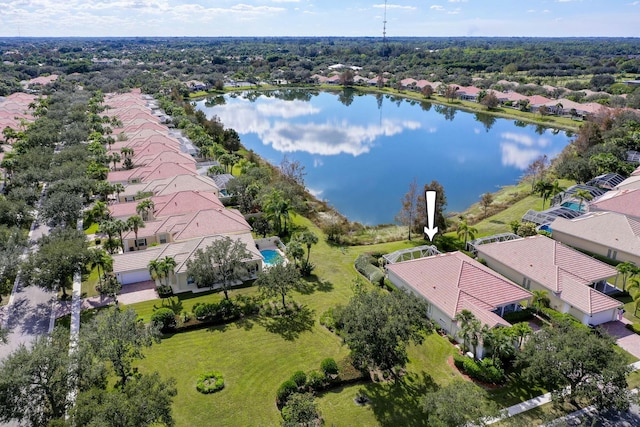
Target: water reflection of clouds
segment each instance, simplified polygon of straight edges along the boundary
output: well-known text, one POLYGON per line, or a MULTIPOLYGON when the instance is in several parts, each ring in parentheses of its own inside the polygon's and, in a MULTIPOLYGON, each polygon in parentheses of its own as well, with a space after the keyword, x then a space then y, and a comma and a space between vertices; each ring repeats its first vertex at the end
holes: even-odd
POLYGON ((392 136, 407 130, 415 130, 421 128, 420 122, 383 119, 380 123, 363 125, 354 125, 345 120, 340 122, 310 123, 299 124, 272 119, 289 119, 295 117, 313 115, 319 112, 320 110, 303 101, 270 100, 270 102, 257 105, 246 102, 233 103, 217 108, 215 112, 226 126, 237 130, 240 134, 255 133, 266 144, 281 152, 293 152, 300 151, 318 155, 335 155, 344 153, 356 156, 369 152, 376 139, 382 136, 392 136))
POLYGON ((291 152, 300 151, 320 155, 335 155, 344 153, 356 156, 369 152, 376 139, 381 136, 390 136, 400 133, 406 129, 414 130, 420 128, 420 123, 411 121, 398 122, 390 120, 383 120, 380 124, 361 126, 351 125, 346 121, 335 123, 330 122, 321 124, 312 123, 302 124, 293 124, 285 122, 276 122, 265 132, 259 135, 262 141, 280 152, 291 152))
POLYGON ((551 143, 550 139, 542 137, 536 138, 529 135, 510 132, 506 132, 501 134, 502 141, 500 145, 502 154, 502 164, 505 166, 514 166, 519 169, 524 170, 537 158, 545 153, 542 149, 546 147, 551 143))

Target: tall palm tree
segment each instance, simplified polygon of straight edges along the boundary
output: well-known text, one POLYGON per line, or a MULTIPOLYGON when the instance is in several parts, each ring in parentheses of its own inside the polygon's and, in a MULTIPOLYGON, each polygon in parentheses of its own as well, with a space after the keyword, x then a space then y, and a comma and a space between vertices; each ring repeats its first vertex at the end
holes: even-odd
POLYGON ((108 220, 110 217, 110 212, 105 201, 97 200, 88 212, 90 219, 94 222, 99 223, 104 220, 108 220))
POLYGON ((152 260, 148 263, 147 267, 152 279, 157 280, 161 280, 163 276, 164 272, 160 261, 156 260, 152 260))
POLYGON ((129 230, 128 223, 120 219, 116 219, 112 221, 115 232, 117 233, 120 240, 120 246, 123 253, 125 252, 124 242, 123 238, 123 234, 129 230))
POLYGON ((560 185, 558 180, 555 180, 552 185, 550 191, 550 196, 552 197, 564 191, 565 191, 566 188, 561 186, 560 185))
POLYGON ((113 192, 115 192, 117 197, 117 201, 119 201, 119 194, 120 194, 125 191, 125 188, 123 184, 119 183, 115 183, 114 185, 113 183, 113 192))
POLYGON ((109 156, 110 163, 111 161, 113 164, 113 169, 115 172, 117 165, 117 163, 121 161, 121 157, 119 153, 115 152, 109 156))
POLYGON ((300 260, 304 255, 304 250, 302 244, 299 240, 295 239, 291 239, 289 243, 286 248, 286 252, 293 260, 295 265, 298 266, 300 260))
POLYGON ((143 220, 148 221, 149 219, 149 212, 153 213, 155 208, 155 205, 152 199, 144 199, 137 204, 136 208, 136 212, 141 216, 143 220))
POLYGON ((104 274, 112 271, 113 267, 113 259, 104 249, 98 248, 89 252, 89 262, 90 268, 97 268, 98 272, 98 276, 100 285, 102 285, 103 277, 104 274))
POLYGON ((543 202, 542 209, 544 209, 546 202, 550 196, 551 192, 553 189, 553 185, 547 181, 542 180, 537 182, 536 183, 534 189, 543 199, 543 202))
POLYGON ((491 358, 495 365, 502 365, 502 361, 515 353, 514 341, 507 328, 503 327, 497 327, 490 329, 486 329, 484 333, 484 340, 491 353, 491 358))
POLYGON ((463 345, 466 350, 467 347, 467 341, 469 337, 467 331, 468 333, 468 326, 472 320, 476 319, 472 312, 466 309, 464 309, 457 313, 453 320, 457 322, 459 328, 460 334, 463 339, 463 345))
POLYGON ((469 239, 473 240, 478 232, 477 228, 473 227, 467 223, 466 218, 462 218, 457 226, 457 235, 460 240, 464 235, 464 248, 466 251, 468 238, 469 239))
POLYGON ((622 276, 623 293, 626 289, 626 282, 629 277, 637 274, 640 270, 636 267, 634 263, 630 262, 624 262, 617 264, 616 269, 622 276))
POLYGON ((97 181, 95 188, 95 193, 101 196, 104 201, 108 201, 108 196, 113 193, 113 186, 108 182, 103 180, 98 182, 97 181))
POLYGON ((282 220, 283 216, 288 215, 288 204, 284 197, 283 193, 278 190, 274 189, 265 196, 262 204, 265 215, 274 225, 274 229, 278 235, 282 233, 282 220))
POLYGON ((640 306, 640 278, 633 276, 629 281, 630 283, 627 289, 629 293, 633 300, 634 308, 634 316, 637 317, 637 312, 640 306))
POLYGON ((140 228, 144 228, 145 224, 142 218, 138 215, 133 215, 127 219, 127 228, 132 231, 134 232, 135 240, 135 247, 137 251, 138 249, 138 232, 140 228))
POLYGON ((577 189, 574 194, 574 197, 578 198, 580 202, 579 203, 579 210, 582 211, 582 206, 585 200, 592 200, 593 198, 592 194, 587 190, 585 189, 577 189))
POLYGON ((536 309, 537 312, 540 313, 541 309, 545 307, 549 308, 550 304, 550 299, 546 290, 532 290, 532 295, 531 306, 536 309))
POLYGON ((163 273, 163 275, 167 280, 165 284, 168 284, 174 273, 177 263, 174 258, 169 256, 165 256, 160 262, 160 267, 163 273))
POLYGON ((119 241, 116 245, 116 241, 113 237, 119 233, 116 229, 115 222, 112 220, 104 220, 99 223, 99 232, 107 235, 107 241, 103 245, 104 248, 109 251, 109 253, 113 254, 119 245, 119 241))
POLYGON ((306 246, 307 250, 306 264, 309 264, 311 246, 318 243, 318 236, 309 229, 306 229, 296 235, 296 239, 306 246))

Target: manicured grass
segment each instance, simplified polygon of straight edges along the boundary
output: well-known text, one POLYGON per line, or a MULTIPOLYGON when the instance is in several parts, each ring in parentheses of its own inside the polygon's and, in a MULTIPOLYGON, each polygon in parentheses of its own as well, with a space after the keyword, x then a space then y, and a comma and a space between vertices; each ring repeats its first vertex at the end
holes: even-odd
POLYGON ((84 229, 84 233, 87 235, 91 234, 95 234, 97 233, 99 228, 99 224, 97 223, 92 223, 87 227, 89 228, 84 229))
POLYGON ((279 425, 281 417, 275 403, 275 394, 279 385, 290 377, 294 371, 318 369, 324 357, 333 357, 337 360, 347 356, 348 348, 342 345, 339 339, 315 321, 311 329, 300 333, 296 339, 288 340, 271 328, 269 320, 257 318, 218 327, 177 334, 164 340, 146 352, 147 357, 138 364, 141 371, 161 370, 163 377, 176 377, 178 393, 174 400, 173 411, 177 426, 224 426, 279 425), (217 370, 225 376, 225 388, 218 393, 206 395, 196 392, 195 385, 198 375, 211 370, 217 370))
POLYGON ((87 277, 82 281, 81 286, 81 297, 86 298, 100 295, 96 288, 96 284, 97 286, 99 280, 98 271, 97 267, 92 269, 87 277))

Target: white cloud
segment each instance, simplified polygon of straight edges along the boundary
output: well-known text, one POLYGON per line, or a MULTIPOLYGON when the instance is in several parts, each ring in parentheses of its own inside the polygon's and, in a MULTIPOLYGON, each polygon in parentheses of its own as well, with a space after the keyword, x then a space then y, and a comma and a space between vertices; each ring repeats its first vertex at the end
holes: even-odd
POLYGON ((446 9, 441 5, 434 5, 430 6, 431 11, 432 10, 439 11, 443 11, 446 9))
POLYGON ((409 6, 394 4, 386 4, 388 5, 382 4, 376 4, 372 6, 375 8, 385 8, 389 9, 408 10, 417 10, 417 8, 413 6, 409 6))
POLYGON ((544 153, 538 150, 522 148, 515 144, 507 143, 503 143, 500 145, 502 154, 501 161, 503 166, 514 166, 521 170, 525 170, 530 163, 544 153))

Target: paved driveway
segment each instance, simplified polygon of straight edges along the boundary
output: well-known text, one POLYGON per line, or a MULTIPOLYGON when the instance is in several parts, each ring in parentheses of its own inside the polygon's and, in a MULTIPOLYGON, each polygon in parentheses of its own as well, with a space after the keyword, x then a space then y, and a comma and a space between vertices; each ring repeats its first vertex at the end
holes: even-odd
POLYGON ((631 354, 640 359, 640 335, 639 335, 625 328, 625 324, 630 322, 628 320, 623 318, 622 321, 616 321, 610 322, 600 325, 601 328, 616 339, 617 344, 631 354))

